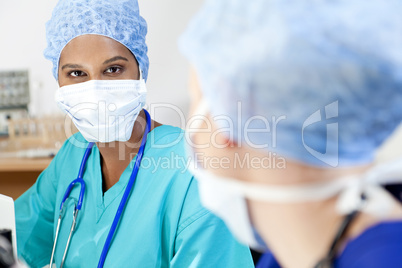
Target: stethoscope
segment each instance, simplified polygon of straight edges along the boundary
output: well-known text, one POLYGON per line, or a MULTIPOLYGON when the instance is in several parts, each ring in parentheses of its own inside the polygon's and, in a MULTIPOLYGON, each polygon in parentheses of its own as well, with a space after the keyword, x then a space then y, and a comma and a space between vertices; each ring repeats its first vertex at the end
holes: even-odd
MULTIPOLYGON (((69 246, 71 238, 76 226, 76 221, 78 214, 82 207, 83 199, 85 191, 85 183, 83 179, 83 173, 94 143, 89 143, 84 154, 77 178, 70 183, 66 190, 61 203, 60 208, 59 216, 57 224, 55 238, 49 266, 51 267, 54 259, 54 255, 60 229, 61 223, 64 213, 63 207, 64 203, 69 196, 72 189, 76 184, 81 184, 80 192, 77 204, 75 206, 73 214, 73 220, 67 242, 62 259, 60 267, 63 267, 69 246)), ((151 119, 149 113, 144 109, 147 124, 137 156, 134 167, 120 203, 107 237, 98 263, 98 268, 103 267, 104 263, 119 221, 123 212, 137 175, 143 155, 148 133, 149 133, 151 126, 151 119)))

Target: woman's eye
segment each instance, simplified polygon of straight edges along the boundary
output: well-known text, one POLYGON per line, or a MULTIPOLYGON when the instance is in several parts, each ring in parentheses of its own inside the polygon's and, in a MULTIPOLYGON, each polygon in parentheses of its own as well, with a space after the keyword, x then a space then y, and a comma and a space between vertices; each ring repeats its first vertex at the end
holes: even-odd
POLYGON ((68 74, 73 77, 77 77, 84 76, 85 74, 85 73, 81 71, 75 70, 76 71, 72 71, 68 74))
POLYGON ((105 70, 105 73, 116 73, 120 72, 122 68, 121 68, 117 66, 112 66, 114 67, 110 67, 105 70))

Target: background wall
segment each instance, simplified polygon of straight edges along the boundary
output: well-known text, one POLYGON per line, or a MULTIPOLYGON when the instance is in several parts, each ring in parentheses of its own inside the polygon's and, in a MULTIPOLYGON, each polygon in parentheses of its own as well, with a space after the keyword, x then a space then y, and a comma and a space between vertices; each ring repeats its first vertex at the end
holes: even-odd
MULTIPOLYGON (((150 68, 147 85, 148 91, 148 104, 155 104, 150 107, 158 121, 167 124, 179 125, 179 114, 172 108, 160 108, 160 103, 167 103, 176 106, 186 115, 188 108, 187 81, 188 69, 187 62, 177 49, 177 39, 184 30, 189 20, 200 6, 203 0, 167 0, 163 1, 151 0, 140 0, 140 10, 142 15, 148 23, 147 43, 149 48, 150 68)), ((57 84, 51 73, 51 63, 44 59, 43 51, 46 46, 45 31, 45 22, 50 19, 52 10, 57 0, 18 0, 8 1, 0 0, 0 70, 9 70, 28 69, 30 73, 30 91, 31 95, 30 114, 34 116, 42 116, 61 112, 54 102, 54 94, 57 84)))
MULTIPOLYGON (((150 69, 147 85, 149 93, 148 102, 155 118, 162 123, 180 126, 179 113, 186 115, 188 108, 187 82, 188 64, 177 48, 177 39, 186 27, 188 21, 200 6, 203 0, 166 0, 162 1, 152 0, 140 0, 141 15, 148 21, 148 31, 147 42, 149 47, 150 69), (178 108, 181 112, 174 111, 176 108, 151 108, 160 107, 162 102, 178 108)), ((43 56, 43 51, 46 45, 45 36, 45 22, 49 19, 56 0, 16 0, 10 1, 0 0, 0 70, 28 69, 30 73, 30 89, 31 97, 30 112, 32 116, 40 116, 61 113, 54 101, 54 94, 57 84, 51 74, 51 65, 43 56)), ((378 155, 380 160, 388 160, 402 155, 402 127, 395 134, 381 149, 378 155)))

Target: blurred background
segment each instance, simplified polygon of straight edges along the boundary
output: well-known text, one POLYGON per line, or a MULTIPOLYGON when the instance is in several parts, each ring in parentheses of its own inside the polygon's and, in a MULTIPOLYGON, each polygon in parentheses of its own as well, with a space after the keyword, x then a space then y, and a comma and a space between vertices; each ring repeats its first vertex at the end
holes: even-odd
MULTIPOLYGON (((0 143, 0 193, 16 198, 35 181, 40 172, 48 165, 66 137, 64 116, 54 102, 54 93, 58 86, 51 73, 51 63, 44 59, 43 51, 46 46, 45 31, 45 23, 49 18, 57 0, 14 0, 0 2, 0 143)), ((201 5, 202 0, 167 0, 163 1, 151 0, 139 1, 141 13, 148 23, 147 41, 149 50, 150 68, 147 84, 148 92, 148 109, 160 123, 184 127, 181 117, 187 114, 189 106, 187 87, 189 65, 177 49, 177 39, 184 30, 189 20, 201 5)), ((386 161, 402 155, 402 128, 399 129, 378 153, 378 161, 386 161)), ((71 132, 73 132, 73 126, 69 125, 71 132)))
MULTIPOLYGON (((0 1, 0 164, 0 193, 17 197, 34 182, 39 174, 49 163, 66 138, 64 127, 64 115, 54 102, 54 93, 58 86, 51 72, 51 63, 43 57, 43 51, 46 47, 45 30, 45 23, 50 19, 52 10, 56 4, 57 0, 14 0, 12 1, 0 1)), ((140 1, 140 12, 148 24, 147 42, 149 50, 150 67, 147 85, 148 92, 147 107, 155 119, 161 123, 184 127, 180 119, 187 114, 189 102, 187 89, 188 65, 186 60, 179 52, 177 46, 177 39, 184 30, 189 20, 201 5, 202 0, 168 0, 162 1, 152 0, 140 1)), ((73 126, 68 126, 72 128, 68 132, 74 132, 73 126)))
MULTIPOLYGON (((62 115, 54 100, 54 93, 57 88, 57 84, 51 73, 51 63, 43 57, 43 51, 46 46, 45 31, 45 22, 50 19, 51 13, 57 1, 53 0, 40 0, 34 1, 26 0, 0 1, 0 34, 1 38, 0 49, 0 71, 28 71, 30 101, 28 107, 30 116, 44 116, 58 114, 62 115)), ((188 70, 186 60, 178 51, 177 42, 178 37, 184 30, 189 20, 203 2, 199 0, 186 1, 182 0, 167 0, 163 1, 151 0, 139 1, 141 13, 148 23, 147 43, 149 48, 150 68, 147 86, 149 92, 148 103, 169 103, 180 107, 185 114, 188 108, 187 81, 188 70)), ((155 109, 157 119, 164 123, 178 125, 179 121, 176 114, 155 109)))

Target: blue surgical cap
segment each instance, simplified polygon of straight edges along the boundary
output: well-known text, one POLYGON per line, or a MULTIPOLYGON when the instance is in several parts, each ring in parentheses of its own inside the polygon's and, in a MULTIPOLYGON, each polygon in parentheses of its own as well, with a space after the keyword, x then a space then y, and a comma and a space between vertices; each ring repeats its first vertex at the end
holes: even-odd
POLYGON ((137 0, 117 0, 113 1, 99 0, 60 0, 57 4, 53 11, 51 19, 47 22, 46 27, 47 47, 44 52, 45 57, 53 62, 53 75, 58 80, 58 66, 61 52, 66 45, 75 37, 87 34, 95 34, 105 36, 113 39, 119 42, 129 49, 135 57, 143 74, 143 79, 147 79, 149 64, 147 53, 147 46, 145 42, 145 38, 147 33, 147 25, 145 20, 140 16, 138 4, 137 0))
POLYGON ((216 122, 218 126, 233 127, 231 133, 235 141, 279 155, 295 161, 318 167, 343 167, 371 163, 374 159, 375 151, 402 121, 402 2, 398 0, 312 0, 308 1, 292 0, 255 0, 251 1, 237 0, 208 0, 193 19, 179 41, 179 48, 195 68, 204 98, 213 116, 220 116, 216 122), (231 123, 224 122, 222 115, 230 119, 231 123))

